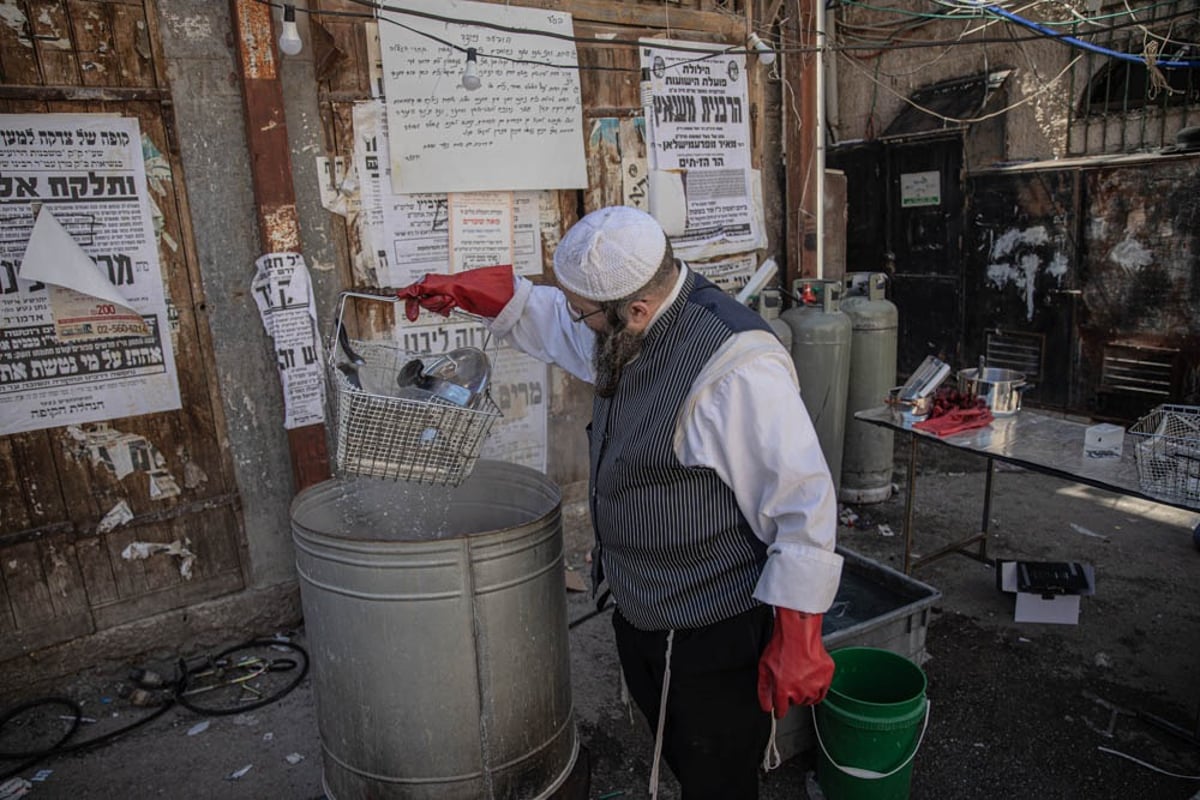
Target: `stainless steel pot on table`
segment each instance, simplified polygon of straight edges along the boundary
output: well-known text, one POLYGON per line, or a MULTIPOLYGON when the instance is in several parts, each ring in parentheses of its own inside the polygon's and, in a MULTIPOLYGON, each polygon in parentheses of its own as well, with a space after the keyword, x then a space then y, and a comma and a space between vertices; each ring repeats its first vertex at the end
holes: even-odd
POLYGON ((1024 373, 1002 368, 981 367, 961 370, 957 374, 957 387, 959 392, 985 399, 986 407, 996 416, 1005 416, 1017 413, 1020 409, 1023 392, 1032 386, 1027 383, 1024 373))

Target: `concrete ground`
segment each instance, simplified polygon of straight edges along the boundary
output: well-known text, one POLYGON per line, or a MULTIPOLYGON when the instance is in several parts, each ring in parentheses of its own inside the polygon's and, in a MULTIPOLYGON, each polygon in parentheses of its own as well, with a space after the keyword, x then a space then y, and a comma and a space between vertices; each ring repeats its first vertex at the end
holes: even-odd
MULTIPOLYGON (((1078 625, 1014 624, 1012 597, 997 591, 992 568, 957 554, 922 567, 915 577, 941 590, 926 637, 930 724, 913 769, 912 797, 946 800, 965 798, 1200 798, 1200 748, 1148 721, 1148 713, 1195 732, 1200 718, 1200 557, 1191 535, 1200 516, 1021 471, 1004 469, 996 474, 990 556, 1031 560, 1079 560, 1096 566, 1096 595, 1083 599, 1078 625)), ((281 701, 241 714, 209 718, 178 707, 105 745, 47 759, 19 773, 31 782, 28 798, 316 799, 322 797, 320 751, 311 681, 305 680, 281 701)), ((579 734, 592 762, 590 799, 644 798, 653 742, 642 719, 623 705, 608 613, 584 621, 570 629, 571 677, 579 734)), ((978 526, 983 492, 982 460, 934 453, 915 484, 917 550, 929 552, 978 526)), ((129 664, 103 664, 39 694, 65 694, 83 703, 87 722, 76 739, 95 737, 148 713, 120 696, 129 664)), ((856 507, 858 526, 839 529, 841 544, 893 568, 901 565, 901 524, 906 486, 885 503, 856 507)), ((790 760, 762 780, 763 800, 805 799, 813 762, 810 751, 790 760)), ((584 508, 572 503, 563 509, 567 567, 585 575, 590 533, 584 508)), ((586 593, 568 593, 568 618, 580 621, 592 608, 586 593)), ((174 654, 148 654, 146 662, 168 671, 174 654)), ((667 773, 660 797, 678 798, 677 787, 667 773)), ((12 729, 0 731, 0 751, 12 750, 12 729)), ((20 764, 0 760, 0 775, 20 764)))

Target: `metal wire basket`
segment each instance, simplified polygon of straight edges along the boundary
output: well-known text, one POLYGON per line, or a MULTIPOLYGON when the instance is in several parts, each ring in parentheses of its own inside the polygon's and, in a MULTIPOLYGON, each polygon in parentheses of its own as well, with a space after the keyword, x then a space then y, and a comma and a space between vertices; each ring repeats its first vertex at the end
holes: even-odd
POLYGON ((1160 405, 1133 425, 1128 431, 1135 441, 1135 458, 1141 489, 1149 494, 1190 503, 1200 503, 1200 406, 1160 405))
POLYGON ((493 423, 501 414, 500 409, 486 392, 475 409, 438 400, 426 401, 390 396, 387 391, 396 387, 396 377, 408 360, 431 354, 406 351, 390 340, 352 340, 346 335, 343 320, 348 298, 359 298, 396 304, 396 297, 345 291, 340 298, 336 326, 329 342, 328 368, 334 408, 335 466, 341 474, 456 487, 470 475, 493 423))

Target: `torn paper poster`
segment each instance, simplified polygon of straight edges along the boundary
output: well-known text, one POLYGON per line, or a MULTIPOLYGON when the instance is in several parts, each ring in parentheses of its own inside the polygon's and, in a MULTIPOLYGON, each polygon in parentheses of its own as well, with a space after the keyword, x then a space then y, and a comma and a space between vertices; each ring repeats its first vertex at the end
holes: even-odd
POLYGON ((316 160, 320 195, 322 206, 333 213, 345 216, 358 210, 358 188, 353 169, 353 162, 339 156, 333 158, 318 156, 316 160))
POLYGON ((625 205, 649 212, 647 192, 648 174, 648 164, 645 139, 645 117, 618 119, 618 143, 621 161, 623 201, 625 205))
POLYGON ((110 470, 119 481, 135 471, 147 472, 150 476, 150 496, 156 499, 166 499, 180 494, 180 489, 167 469, 166 457, 147 439, 139 434, 125 433, 103 424, 88 428, 69 426, 66 432, 78 445, 81 452, 87 455, 92 464, 110 470))
POLYGON ((543 255, 540 225, 541 197, 552 192, 526 191, 528 192, 512 192, 513 214, 513 267, 515 274, 527 276, 539 275, 543 274, 543 255))
POLYGON ((258 306, 265 329, 274 342, 285 405, 285 428, 290 429, 324 422, 324 361, 320 353, 315 301, 307 267, 302 255, 295 253, 274 253, 261 256, 256 262, 256 272, 252 282, 252 293, 258 306))
POLYGON ((642 68, 649 70, 651 95, 649 127, 650 207, 657 210, 665 192, 675 201, 664 206, 685 220, 684 230, 670 239, 678 256, 695 259, 748 251, 765 245, 754 201, 753 174, 752 170, 745 53, 723 53, 721 46, 699 43, 671 42, 715 51, 709 58, 697 59, 695 54, 661 48, 655 40, 643 40, 639 50, 642 68))
POLYGON ((0 218, 5 235, 0 237, 0 435, 179 409, 180 399, 163 280, 152 222, 138 119, 104 114, 0 114, 0 218))
POLYGON ((48 284, 51 314, 54 321, 56 340, 61 343, 91 340, 120 336, 148 336, 149 328, 139 313, 128 305, 124 297, 112 282, 98 271, 98 263, 88 256, 46 207, 36 214, 36 219, 21 262, 20 276, 26 280, 48 284))
POLYGON ((718 259, 706 262, 688 262, 688 266, 694 269, 727 293, 736 295, 739 291, 749 280, 757 268, 757 257, 753 252, 728 258, 718 259))
POLYGON ((163 499, 181 494, 180 489, 174 478, 168 470, 162 468, 149 471, 149 481, 148 494, 153 499, 163 499))
POLYGON ((103 517, 97 526, 97 533, 106 533, 124 524, 133 519, 133 514, 126 500, 121 500, 103 517))
POLYGON ((193 566, 196 557, 189 549, 191 542, 186 538, 182 541, 177 539, 169 544, 153 542, 131 542, 121 553, 121 558, 125 560, 145 560, 154 555, 163 554, 180 558, 179 570, 182 577, 189 581, 192 577, 193 566))

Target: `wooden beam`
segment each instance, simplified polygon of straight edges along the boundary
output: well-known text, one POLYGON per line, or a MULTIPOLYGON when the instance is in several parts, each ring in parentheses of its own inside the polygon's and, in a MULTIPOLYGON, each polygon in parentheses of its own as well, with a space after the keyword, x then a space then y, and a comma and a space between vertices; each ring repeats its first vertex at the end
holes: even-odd
MULTIPOLYGON (((782 78, 792 91, 784 91, 783 125, 786 138, 787 165, 786 182, 786 243, 787 262, 784 275, 784 289, 790 293, 792 281, 799 277, 816 277, 816 155, 815 150, 816 82, 813 73, 816 61, 812 52, 787 54, 782 78)), ((815 43, 815 3, 824 0, 799 0, 799 13, 787 21, 784 31, 785 39, 810 49, 815 43)))
MULTIPOLYGON (((245 120, 262 253, 301 252, 299 223, 296 208, 282 87, 277 68, 279 55, 276 48, 271 7, 253 0, 231 0, 237 56, 244 100, 245 120)), ((325 425, 314 424, 288 430, 288 436, 295 487, 298 491, 330 477, 325 425)))

